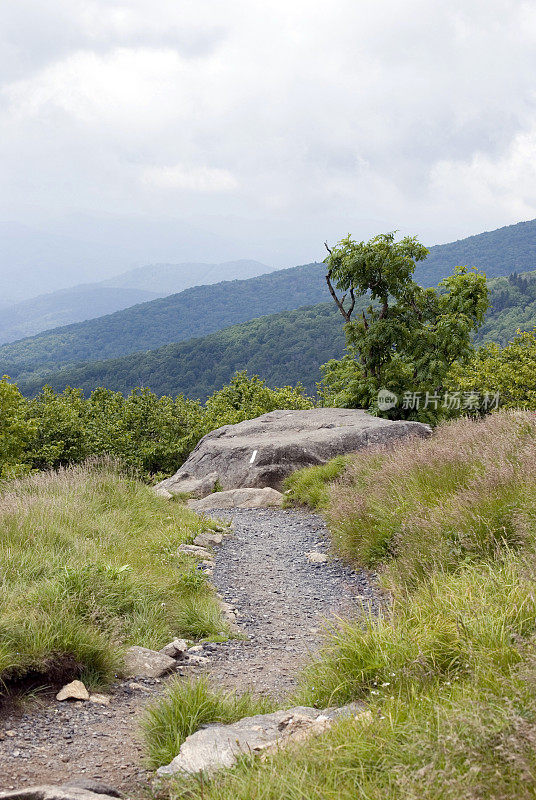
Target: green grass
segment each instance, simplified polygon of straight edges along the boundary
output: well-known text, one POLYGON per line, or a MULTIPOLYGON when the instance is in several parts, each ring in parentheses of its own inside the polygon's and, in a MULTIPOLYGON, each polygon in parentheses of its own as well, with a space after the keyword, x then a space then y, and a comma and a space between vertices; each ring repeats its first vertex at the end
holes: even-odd
POLYGON ((179 504, 166 502, 137 480, 123 476, 112 465, 101 463, 41 474, 2 484, 0 496, 0 679, 4 682, 40 672, 45 680, 80 674, 93 684, 108 681, 120 667, 123 649, 134 644, 158 649, 178 634, 194 638, 218 634, 224 628, 214 595, 190 557, 177 554, 177 547, 211 524, 179 504))
POLYGON ((351 457, 333 480, 326 481, 324 467, 291 480, 297 500, 310 496, 316 482, 322 484, 322 504, 332 530, 335 547, 358 565, 374 566, 390 601, 380 616, 361 615, 337 622, 326 636, 324 646, 303 673, 294 701, 322 706, 360 699, 368 704, 372 719, 341 721, 325 735, 259 760, 248 760, 201 787, 193 781, 169 784, 168 797, 210 800, 415 800, 526 800, 536 797, 536 424, 533 414, 500 412, 480 422, 460 421, 441 427, 431 439, 406 442, 391 452, 363 452, 351 457))
POLYGON ((284 488, 287 492, 286 504, 291 505, 296 503, 308 506, 316 510, 325 509, 329 504, 329 484, 344 473, 349 458, 344 456, 338 456, 322 466, 306 468, 298 471, 287 478, 284 483, 284 488))
POLYGON ((211 689, 206 680, 186 682, 177 679, 167 688, 165 696, 157 701, 148 708, 142 724, 148 766, 154 768, 170 762, 178 753, 181 745, 188 736, 203 725, 216 722, 225 723, 234 722, 246 716, 267 713, 275 709, 273 705, 267 698, 256 698, 250 693, 239 694, 211 689))

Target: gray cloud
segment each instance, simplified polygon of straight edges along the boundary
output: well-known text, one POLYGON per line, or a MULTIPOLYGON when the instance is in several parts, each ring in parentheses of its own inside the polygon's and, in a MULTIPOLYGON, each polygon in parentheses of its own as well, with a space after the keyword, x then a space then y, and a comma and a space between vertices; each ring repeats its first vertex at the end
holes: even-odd
POLYGON ((225 257, 254 257, 282 265, 320 256, 322 238, 335 239, 350 231, 361 238, 392 227, 414 232, 431 244, 536 216, 536 119, 533 82, 536 64, 536 7, 530 2, 494 0, 453 0, 449 4, 417 0, 315 0, 275 0, 253 3, 242 0, 158 0, 23 0, 0 8, 2 66, 0 100, 2 186, 0 190, 0 217, 88 242, 93 236, 86 220, 106 217, 106 246, 120 250, 124 243, 124 217, 139 231, 136 255, 129 246, 127 261, 217 259, 222 240, 229 244, 225 257), (167 237, 165 246, 153 239, 155 219, 171 231, 175 220, 182 235, 167 237), (207 234, 190 238, 192 227, 207 234))

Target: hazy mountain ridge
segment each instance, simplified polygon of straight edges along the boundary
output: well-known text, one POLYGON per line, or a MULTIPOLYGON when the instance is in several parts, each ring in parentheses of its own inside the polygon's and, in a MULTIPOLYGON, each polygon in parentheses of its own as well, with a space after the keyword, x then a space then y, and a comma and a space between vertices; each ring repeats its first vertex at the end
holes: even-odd
POLYGON ((75 323, 101 317, 143 302, 179 292, 197 285, 207 285, 224 280, 246 279, 271 272, 272 268, 251 259, 219 263, 188 262, 176 264, 157 264, 136 268, 96 283, 81 284, 26 300, 3 308, 0 318, 0 344, 12 342, 42 332, 75 323))
POLYGON ((257 318, 263 315, 316 303, 329 297, 325 282, 323 264, 312 264, 279 271, 242 281, 231 281, 189 288, 183 292, 131 307, 100 318, 59 328, 0 347, 0 371, 16 379, 22 374, 50 371, 81 362, 117 357, 141 350, 151 350, 170 343, 208 334, 234 324, 257 318))

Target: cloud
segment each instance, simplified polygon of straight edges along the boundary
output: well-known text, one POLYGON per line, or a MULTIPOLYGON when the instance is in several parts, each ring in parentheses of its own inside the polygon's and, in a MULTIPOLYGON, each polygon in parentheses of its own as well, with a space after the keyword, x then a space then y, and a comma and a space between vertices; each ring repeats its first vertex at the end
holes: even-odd
POLYGON ((229 192, 237 187, 237 180, 228 170, 215 168, 201 167, 189 167, 179 164, 174 166, 154 167, 147 167, 142 174, 142 180, 146 183, 159 188, 178 190, 182 189, 195 192, 210 193, 229 192))
MULTIPOLYGON (((360 237, 393 227, 419 234, 430 244, 536 215, 534 180, 536 14, 533 4, 519 0, 453 0, 447 4, 418 0, 316 0, 275 0, 253 3, 242 0, 160 0, 157 6, 148 0, 19 0, 0 8, 0 34, 4 63, 0 75, 0 163, 5 177, 0 192, 0 218, 47 222, 77 212, 178 218, 236 241, 237 257, 253 253, 262 259, 287 263, 312 256, 325 237, 335 239, 349 231, 360 237)), ((215 258, 212 253, 199 253, 199 258, 215 258)))

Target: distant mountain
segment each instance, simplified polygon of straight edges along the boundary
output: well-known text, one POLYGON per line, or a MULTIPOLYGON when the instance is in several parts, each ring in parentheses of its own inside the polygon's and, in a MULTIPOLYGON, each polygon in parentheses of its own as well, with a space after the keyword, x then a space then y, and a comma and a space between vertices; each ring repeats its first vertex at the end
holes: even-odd
MULTIPOLYGON (((147 386, 156 393, 174 395, 182 393, 190 397, 204 399, 229 380, 236 370, 247 369, 252 374, 258 374, 273 386, 293 384, 299 381, 312 393, 321 377, 319 367, 329 359, 340 357, 344 349, 344 336, 341 316, 333 303, 329 302, 263 317, 203 337, 168 345, 152 351, 136 353, 110 360, 81 364, 56 372, 36 374, 19 380, 20 389, 29 396, 37 394, 45 382, 59 392, 68 385, 82 388, 86 394, 101 386, 127 393, 136 386, 147 386)), ((491 306, 476 343, 493 340, 505 343, 515 334, 517 328, 530 329, 536 325, 536 272, 492 279, 489 283, 491 306)), ((357 311, 368 303, 361 297, 357 305, 357 311)))
POLYGON ((21 339, 39 332, 87 319, 94 316, 101 316, 146 301, 159 297, 159 293, 133 288, 115 288, 92 284, 88 284, 55 292, 24 301, 3 309, 0 315, 0 343, 6 343, 21 339))
POLYGON ((219 264, 190 262, 178 264, 157 264, 136 268, 98 283, 84 284, 46 294, 3 308, 0 317, 0 344, 11 342, 48 330, 73 323, 100 317, 142 302, 182 291, 193 286, 210 284, 224 280, 246 279, 270 272, 273 269, 257 261, 241 260, 219 264))
POLYGON ((490 232, 485 232, 454 242, 431 247, 429 256, 416 270, 415 279, 424 286, 434 286, 457 265, 475 266, 486 272, 488 278, 536 269, 536 219, 504 227, 490 232))
POLYGON ((176 264, 156 264, 133 269, 104 281, 100 285, 107 287, 121 287, 156 292, 161 296, 175 294, 193 286, 208 285, 222 281, 243 280, 272 272, 273 268, 259 262, 251 260, 239 260, 220 263, 203 263, 191 262, 176 264))
POLYGON ((142 350, 153 349, 166 344, 208 334, 233 324, 256 318, 260 316, 319 302, 329 297, 324 278, 324 267, 319 263, 274 272, 246 280, 224 282, 207 286, 197 286, 176 294, 131 307, 100 318, 59 328, 0 347, 0 374, 8 374, 14 380, 23 375, 27 378, 33 373, 41 373, 83 361, 115 357, 142 350))

